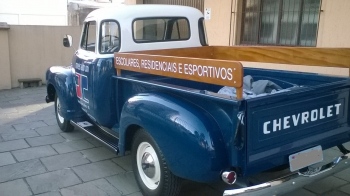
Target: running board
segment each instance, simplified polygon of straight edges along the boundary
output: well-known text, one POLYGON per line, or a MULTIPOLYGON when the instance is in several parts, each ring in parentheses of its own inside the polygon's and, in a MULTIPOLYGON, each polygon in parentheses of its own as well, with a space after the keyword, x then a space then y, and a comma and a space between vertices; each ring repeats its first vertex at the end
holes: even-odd
POLYGON ((72 120, 70 121, 73 126, 79 129, 84 131, 98 140, 108 147, 115 151, 117 155, 119 152, 119 146, 118 148, 119 139, 110 135, 111 134, 106 133, 97 126, 87 121, 77 122, 76 122, 72 120))

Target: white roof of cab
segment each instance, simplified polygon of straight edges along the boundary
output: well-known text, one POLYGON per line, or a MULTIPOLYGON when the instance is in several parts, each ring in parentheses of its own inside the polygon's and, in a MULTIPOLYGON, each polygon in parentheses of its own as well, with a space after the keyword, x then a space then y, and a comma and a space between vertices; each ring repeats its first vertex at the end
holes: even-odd
POLYGON ((190 17, 200 18, 204 16, 198 9, 191 7, 186 6, 170 5, 143 4, 137 5, 121 5, 117 7, 103 8, 95 10, 88 14, 85 21, 96 20, 94 21, 99 21, 107 19, 115 19, 120 20, 137 18, 144 17, 190 17))

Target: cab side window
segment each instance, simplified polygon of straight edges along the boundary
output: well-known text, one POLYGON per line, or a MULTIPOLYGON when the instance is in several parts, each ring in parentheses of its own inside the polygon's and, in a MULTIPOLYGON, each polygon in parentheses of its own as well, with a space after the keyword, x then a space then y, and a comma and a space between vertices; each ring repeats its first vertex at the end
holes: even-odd
POLYGON ((89 21, 91 22, 86 22, 84 25, 84 29, 82 38, 81 43, 81 49, 83 49, 89 51, 95 52, 96 33, 96 22, 94 21, 89 21))
POLYGON ((115 21, 103 21, 101 24, 100 39, 99 53, 104 54, 113 53, 119 51, 120 47, 120 29, 119 24, 115 21))

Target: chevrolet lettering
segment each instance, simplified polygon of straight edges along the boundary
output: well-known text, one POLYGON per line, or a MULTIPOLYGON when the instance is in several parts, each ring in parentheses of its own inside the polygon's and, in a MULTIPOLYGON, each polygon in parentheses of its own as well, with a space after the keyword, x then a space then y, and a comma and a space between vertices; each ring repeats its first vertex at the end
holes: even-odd
POLYGON ((339 115, 339 113, 341 105, 340 103, 332 105, 331 105, 317 109, 316 109, 295 114, 281 118, 270 120, 272 121, 267 121, 263 123, 263 133, 265 134, 269 134, 272 132, 280 131, 283 130, 300 125, 307 124, 305 123, 313 122, 324 119, 329 118, 335 115, 339 115))

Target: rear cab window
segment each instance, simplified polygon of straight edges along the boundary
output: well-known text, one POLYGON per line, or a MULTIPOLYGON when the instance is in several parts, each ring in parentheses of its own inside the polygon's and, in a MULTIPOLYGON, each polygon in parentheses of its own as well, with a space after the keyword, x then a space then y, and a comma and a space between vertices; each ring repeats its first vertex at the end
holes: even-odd
POLYGON ((136 43, 158 42, 169 41, 181 41, 190 39, 190 27, 189 22, 186 18, 180 17, 167 17, 165 18, 141 18, 134 20, 132 25, 133 29, 133 38, 136 43))
POLYGON ((200 42, 202 46, 208 46, 208 41, 205 29, 206 29, 205 26, 204 18, 200 18, 202 19, 199 19, 198 24, 199 36, 200 42))

